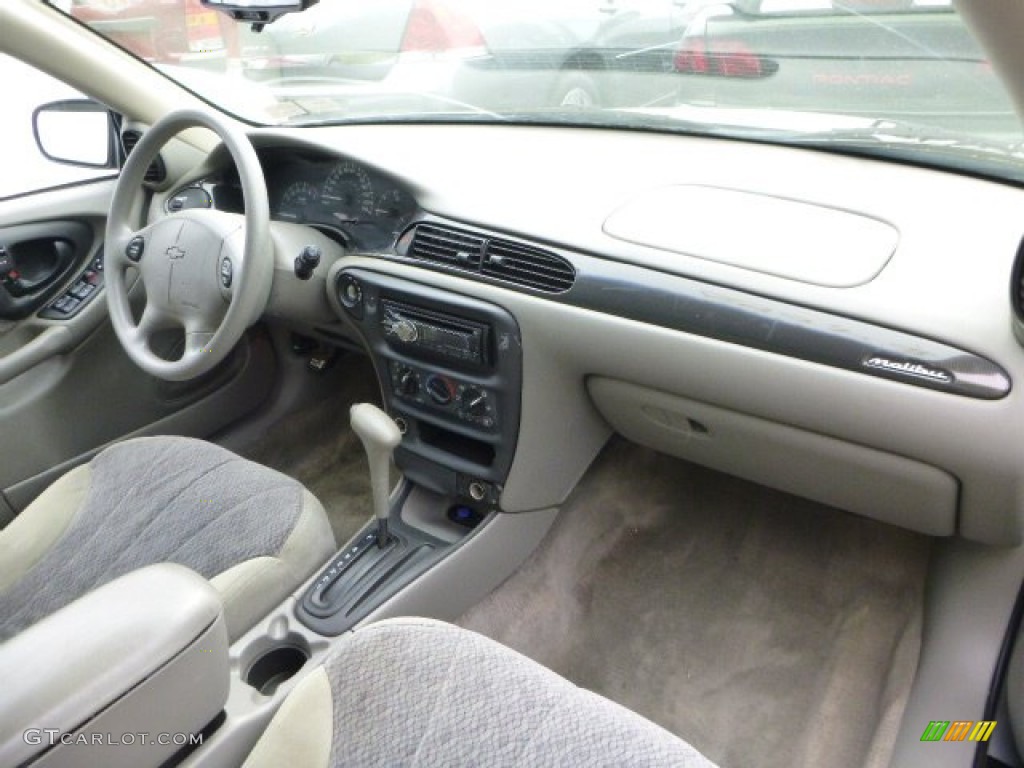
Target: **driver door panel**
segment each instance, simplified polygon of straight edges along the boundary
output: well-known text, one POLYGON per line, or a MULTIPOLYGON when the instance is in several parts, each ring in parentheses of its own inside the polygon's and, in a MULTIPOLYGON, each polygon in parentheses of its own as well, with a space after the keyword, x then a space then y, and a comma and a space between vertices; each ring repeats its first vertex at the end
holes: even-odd
POLYGON ((208 436, 259 407, 268 395, 275 379, 276 366, 271 346, 261 331, 250 331, 227 360, 211 373, 186 383, 169 383, 146 374, 127 358, 109 322, 103 285, 76 311, 63 316, 51 309, 101 253, 105 213, 115 182, 104 180, 0 201, 0 241, 14 256, 16 267, 26 281, 20 296, 7 285, 0 285, 0 430, 0 526, 4 525, 59 475, 89 458, 104 445, 129 435, 165 433, 208 436))

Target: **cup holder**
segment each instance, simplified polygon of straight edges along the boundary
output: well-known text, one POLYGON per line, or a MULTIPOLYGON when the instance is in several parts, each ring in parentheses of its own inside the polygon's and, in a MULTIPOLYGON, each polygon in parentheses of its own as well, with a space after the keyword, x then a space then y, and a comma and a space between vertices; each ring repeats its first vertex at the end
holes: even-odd
POLYGON ((270 696, 274 694, 279 686, 299 672, 310 657, 308 643, 300 635, 294 634, 257 653, 247 667, 243 678, 246 683, 263 695, 270 696))

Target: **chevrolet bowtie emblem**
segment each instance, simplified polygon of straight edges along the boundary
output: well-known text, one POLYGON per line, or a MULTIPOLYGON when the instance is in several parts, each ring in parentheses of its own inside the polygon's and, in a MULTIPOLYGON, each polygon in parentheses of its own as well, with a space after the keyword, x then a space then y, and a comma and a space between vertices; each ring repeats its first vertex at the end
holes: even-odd
POLYGON ((177 246, 173 246, 168 248, 166 252, 167 256, 172 260, 183 259, 187 253, 185 251, 177 246))

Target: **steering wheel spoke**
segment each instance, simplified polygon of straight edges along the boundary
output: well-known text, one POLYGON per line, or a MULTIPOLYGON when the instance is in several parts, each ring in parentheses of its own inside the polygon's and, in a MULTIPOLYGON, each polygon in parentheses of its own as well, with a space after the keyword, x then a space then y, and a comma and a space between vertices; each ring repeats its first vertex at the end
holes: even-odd
POLYGON ((211 341, 215 338, 215 332, 205 331, 194 331, 185 333, 185 346, 184 357, 199 358, 216 353, 211 341))
POLYGON ((177 324, 162 310, 150 301, 145 307, 138 323, 134 330, 137 339, 147 345, 154 334, 160 331, 175 327, 177 324))
POLYGON ((112 324, 127 353, 142 369, 163 379, 179 381, 200 376, 224 360, 249 326, 259 319, 268 300, 273 276, 273 247, 269 232, 269 207, 262 169, 251 143, 239 125, 216 113, 199 110, 184 110, 166 115, 143 135, 126 162, 114 194, 106 230, 109 269, 107 297, 112 324), (145 171, 166 142, 182 131, 194 127, 205 127, 218 135, 229 152, 240 177, 245 213, 243 217, 212 210, 196 210, 167 215, 153 208, 154 219, 144 228, 136 228, 145 171), (185 350, 180 359, 171 362, 155 354, 149 343, 154 333, 173 326, 185 329, 185 350), (134 324, 128 299, 129 267, 137 267, 146 291, 147 304, 138 325, 134 324), (230 302, 220 267, 226 255, 231 262, 230 302))

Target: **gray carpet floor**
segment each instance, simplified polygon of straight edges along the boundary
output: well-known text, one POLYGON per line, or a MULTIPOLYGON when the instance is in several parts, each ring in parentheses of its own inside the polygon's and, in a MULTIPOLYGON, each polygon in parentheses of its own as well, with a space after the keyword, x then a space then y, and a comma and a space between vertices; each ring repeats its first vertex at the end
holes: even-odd
POLYGON ((924 583, 930 547, 926 537, 867 520, 657 454, 617 439, 610 443, 565 506, 552 532, 531 559, 501 587, 462 617, 459 623, 511 646, 580 684, 623 704, 682 737, 724 768, 858 767, 886 765, 918 659, 924 583))
POLYGON ((309 405, 296 410, 274 423, 257 439, 237 449, 242 455, 287 474, 305 485, 325 506, 337 544, 342 545, 373 515, 367 462, 360 442, 349 426, 349 407, 356 402, 380 403, 380 394, 372 366, 366 358, 353 355, 344 357, 328 375, 324 388, 328 396, 314 398, 309 405))

